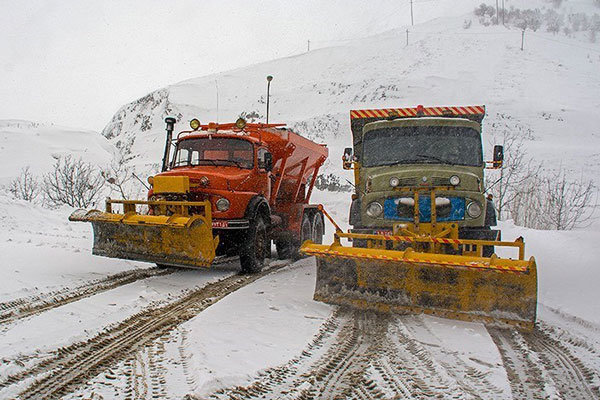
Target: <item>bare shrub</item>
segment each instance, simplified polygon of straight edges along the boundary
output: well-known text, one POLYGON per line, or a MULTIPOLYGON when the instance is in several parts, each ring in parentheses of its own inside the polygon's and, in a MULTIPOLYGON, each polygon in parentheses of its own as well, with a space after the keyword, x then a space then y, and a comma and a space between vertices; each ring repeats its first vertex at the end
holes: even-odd
POLYGON ((491 126, 493 144, 500 144, 504 146, 505 157, 503 165, 501 169, 495 173, 488 174, 488 182, 486 182, 487 191, 492 194, 499 219, 503 219, 510 218, 510 212, 509 205, 514 201, 523 183, 539 172, 540 167, 528 158, 524 146, 524 139, 532 139, 532 135, 531 130, 524 126, 515 122, 512 118, 503 114, 497 114, 498 121, 491 126))
POLYGON ((547 10, 545 16, 547 31, 555 34, 559 32, 562 26, 563 22, 563 15, 559 14, 553 10, 547 10))
POLYGON ((582 176, 579 180, 569 180, 566 175, 565 171, 561 168, 552 175, 543 178, 541 187, 542 193, 542 200, 541 207, 544 224, 544 229, 570 230, 576 228, 586 226, 592 218, 593 211, 597 203, 597 192, 593 182, 584 180, 582 176))
POLYGON ((326 175, 322 174, 318 175, 315 183, 315 187, 320 190, 335 192, 349 192, 353 189, 350 184, 342 183, 340 179, 337 175, 331 173, 326 175))
POLYGON ((40 187, 38 178, 32 175, 29 166, 25 166, 27 167, 22 168, 19 176, 12 181, 11 182, 8 189, 15 198, 24 200, 32 202, 39 196, 40 192, 40 187))
POLYGON ((58 158, 53 167, 53 171, 43 176, 42 190, 49 205, 53 206, 68 205, 72 207, 86 208, 95 204, 98 197, 105 183, 105 180, 100 170, 81 159, 74 159, 70 156, 58 158))
POLYGON ((126 165, 125 157, 121 156, 113 160, 109 166, 105 170, 101 171, 101 175, 109 186, 111 190, 118 192, 123 199, 128 199, 132 196, 128 189, 128 184, 133 178, 134 169, 126 165))
POLYGON ((597 191, 592 181, 581 178, 577 180, 568 179, 565 171, 560 167, 557 171, 544 174, 529 176, 527 180, 523 182, 510 205, 510 213, 513 220, 518 225, 539 229, 569 230, 584 227, 592 220, 592 216, 597 203, 597 191))
POLYGON ((487 16, 492 17, 495 15, 495 11, 496 11, 494 7, 490 5, 490 6, 486 5, 485 3, 481 3, 478 7, 475 8, 474 13, 477 16, 481 17, 485 17, 487 16))

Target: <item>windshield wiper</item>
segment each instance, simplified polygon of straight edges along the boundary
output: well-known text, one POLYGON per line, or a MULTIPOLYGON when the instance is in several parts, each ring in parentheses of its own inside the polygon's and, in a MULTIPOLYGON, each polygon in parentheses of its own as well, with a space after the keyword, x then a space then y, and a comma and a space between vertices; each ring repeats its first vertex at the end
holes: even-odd
POLYGON ((201 163, 208 162, 210 163, 215 166, 219 165, 213 160, 211 159, 200 159, 202 160, 198 160, 197 163, 190 164, 192 165, 198 166, 203 164, 201 163))
POLYGON ((447 161, 431 155, 418 154, 415 156, 424 159, 432 160, 437 161, 444 164, 453 164, 447 161))
POLYGON ((242 169, 243 168, 241 163, 239 161, 228 159, 215 159, 209 161, 222 162, 229 162, 235 164, 237 167, 242 169))

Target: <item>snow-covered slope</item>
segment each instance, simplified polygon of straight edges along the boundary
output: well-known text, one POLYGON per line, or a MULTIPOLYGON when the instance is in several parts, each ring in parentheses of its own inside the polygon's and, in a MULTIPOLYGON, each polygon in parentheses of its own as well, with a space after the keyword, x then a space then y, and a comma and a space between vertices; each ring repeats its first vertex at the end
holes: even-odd
POLYGON ((2 155, 0 163, 0 184, 7 184, 10 180, 19 175, 21 168, 30 167, 31 174, 38 175, 48 172, 58 157, 69 155, 99 165, 107 165, 116 153, 115 147, 105 138, 97 132, 87 130, 40 124, 35 122, 19 120, 0 120, 0 151, 2 155))
MULTIPOLYGON (((336 47, 323 48, 299 55, 222 73, 188 80, 161 89, 121 108, 102 133, 118 146, 128 148, 138 164, 156 164, 160 158, 164 141, 164 116, 177 116, 179 129, 185 129, 189 120, 196 117, 203 121, 232 121, 243 113, 257 113, 264 121, 265 108, 266 76, 272 74, 270 122, 287 122, 307 136, 330 144, 332 162, 325 168, 341 172, 338 160, 344 146, 349 144, 348 111, 353 108, 429 105, 486 104, 488 113, 484 127, 489 144, 501 125, 507 121, 510 129, 531 132, 526 141, 530 154, 539 160, 547 160, 547 168, 560 164, 575 173, 595 177, 595 170, 600 161, 600 133, 594 119, 600 104, 597 94, 600 90, 600 46, 583 39, 550 34, 543 29, 526 33, 524 51, 520 51, 521 33, 518 29, 499 26, 483 27, 473 14, 457 18, 441 18, 410 28, 408 46, 404 29, 393 30, 384 34, 348 42, 336 47), (472 20, 471 29, 464 29, 464 20, 472 20)), ((552 7, 549 2, 508 2, 513 5, 552 7)), ((563 1, 564 13, 573 11, 577 4, 563 1)), ((591 2, 581 5, 590 9, 591 2)))

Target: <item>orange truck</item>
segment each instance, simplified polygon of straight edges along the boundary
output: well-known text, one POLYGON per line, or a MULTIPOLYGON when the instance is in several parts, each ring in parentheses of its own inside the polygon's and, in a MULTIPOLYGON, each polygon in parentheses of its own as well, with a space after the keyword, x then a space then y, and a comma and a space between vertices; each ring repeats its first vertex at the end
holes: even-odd
POLYGON ((151 185, 147 200, 119 200, 107 199, 105 211, 76 210, 69 220, 91 222, 94 230, 94 254, 111 257, 152 262, 162 265, 193 267, 210 266, 217 255, 239 255, 242 272, 257 272, 261 270, 274 241, 279 258, 294 257, 303 241, 308 239, 321 243, 324 232, 324 218, 317 205, 309 203, 318 172, 328 155, 327 146, 309 140, 279 124, 251 124, 240 118, 236 123, 221 124, 211 123, 203 125, 196 118, 190 122, 191 130, 182 131, 173 139, 175 119, 166 117, 167 137, 161 173, 147 179, 151 185))

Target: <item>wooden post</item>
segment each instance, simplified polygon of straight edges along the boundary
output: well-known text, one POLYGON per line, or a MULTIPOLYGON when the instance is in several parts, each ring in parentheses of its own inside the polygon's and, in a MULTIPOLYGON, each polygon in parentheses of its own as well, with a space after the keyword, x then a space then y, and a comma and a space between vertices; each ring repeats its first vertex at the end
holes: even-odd
POLYGON ((521 50, 522 52, 524 49, 524 41, 525 29, 522 30, 522 35, 521 50))
POLYGON ((409 42, 409 31, 407 28, 406 33, 406 46, 408 46, 409 42))

